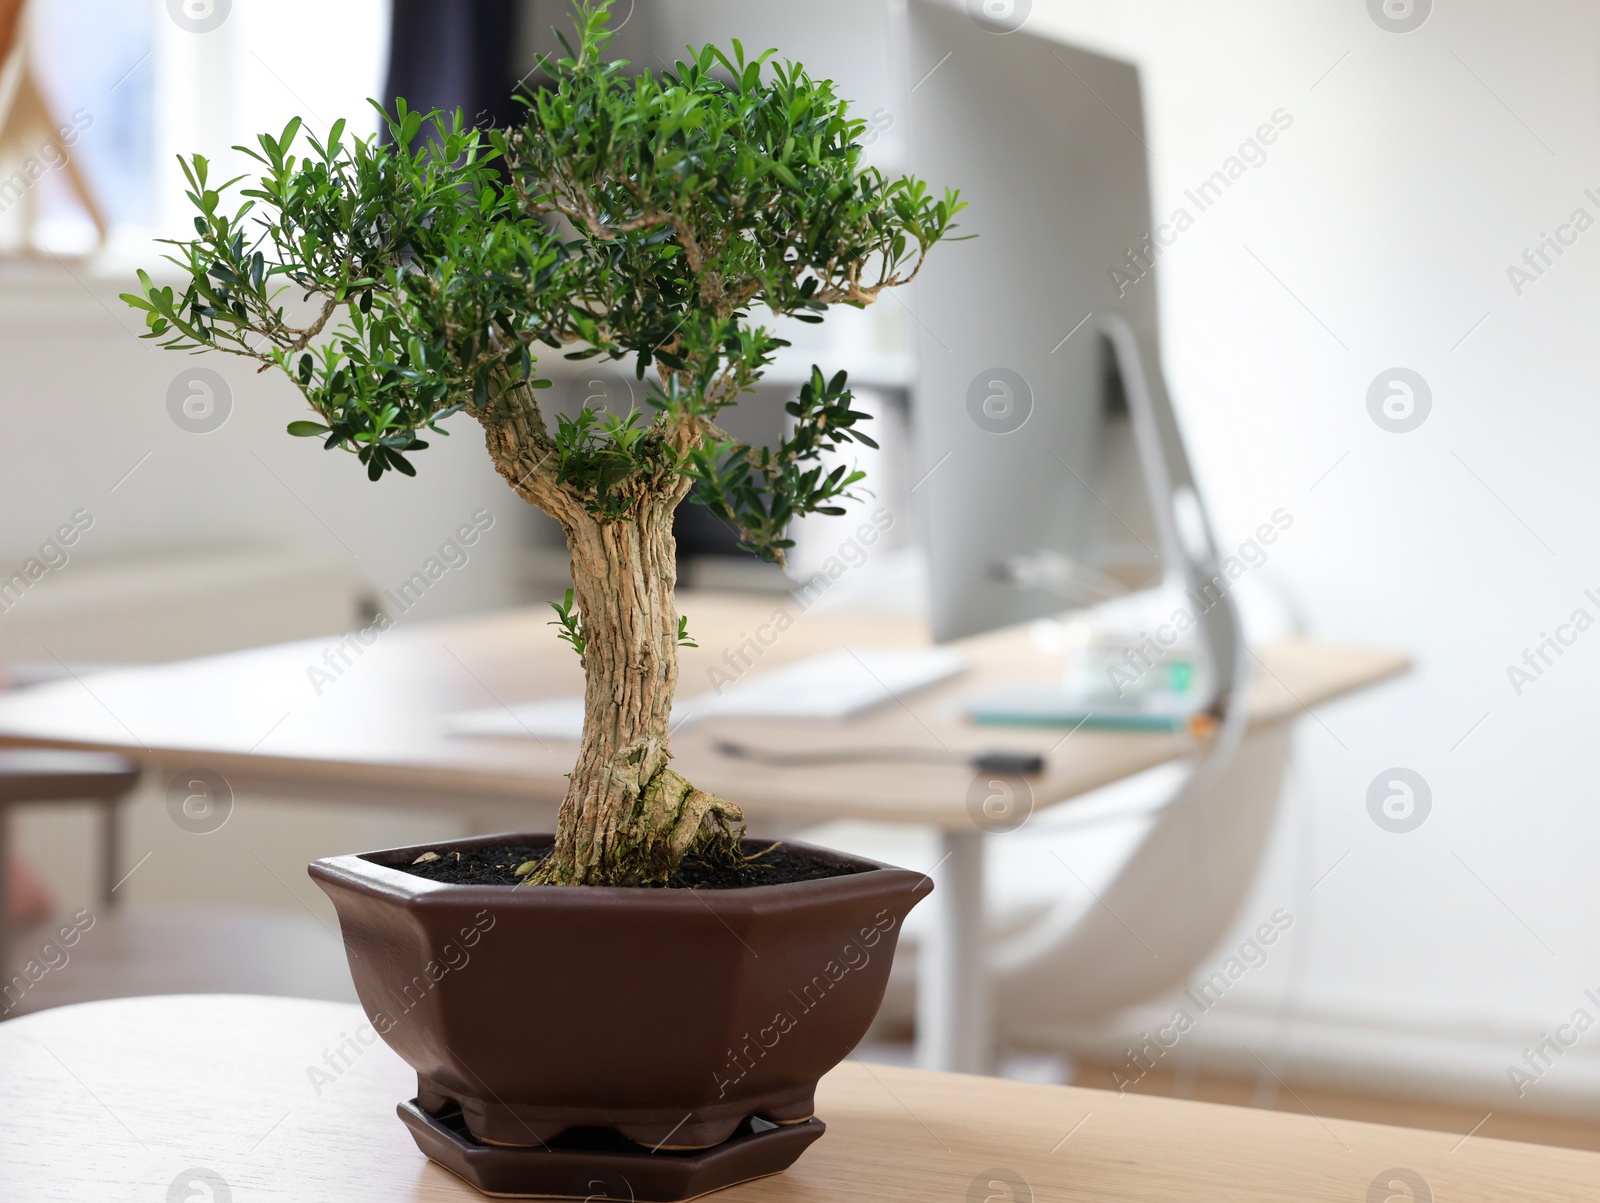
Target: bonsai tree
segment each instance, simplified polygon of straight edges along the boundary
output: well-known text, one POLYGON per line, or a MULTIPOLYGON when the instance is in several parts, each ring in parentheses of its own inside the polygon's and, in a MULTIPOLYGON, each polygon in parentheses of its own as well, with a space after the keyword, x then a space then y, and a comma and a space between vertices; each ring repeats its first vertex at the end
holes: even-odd
POLYGON ((550 884, 663 884, 690 853, 714 864, 741 858, 739 807, 694 786, 669 766, 668 726, 686 623, 675 610, 673 512, 691 491, 762 557, 782 564, 790 521, 807 513, 839 514, 863 474, 823 458, 854 441, 872 446, 841 370, 828 378, 817 368, 787 407, 790 431, 776 446, 750 447, 724 433, 717 416, 752 389, 785 341, 751 319, 756 308, 817 323, 830 305, 864 306, 912 278, 961 205, 954 191, 937 198, 916 178, 889 179, 860 162, 863 127, 832 87, 794 64, 706 46, 659 75, 605 59, 609 0, 576 7, 576 46, 562 38, 565 57, 542 63, 550 84, 525 92, 522 124, 484 134, 440 113, 419 114, 397 100, 385 144, 347 137, 343 120, 296 156, 300 120, 242 150, 260 166, 233 206, 199 154, 183 162, 197 235, 167 257, 188 275, 181 293, 140 273, 142 294, 125 296, 165 348, 236 353, 286 373, 316 414, 287 431, 356 455, 374 482, 389 472, 416 475, 411 459, 453 414, 481 423, 491 461, 515 492, 562 524, 575 587, 557 607, 559 631, 581 657, 586 679, 584 730, 550 856, 525 870, 528 880, 550 884), (633 359, 650 411, 542 414, 535 349, 573 347, 567 358, 633 359))

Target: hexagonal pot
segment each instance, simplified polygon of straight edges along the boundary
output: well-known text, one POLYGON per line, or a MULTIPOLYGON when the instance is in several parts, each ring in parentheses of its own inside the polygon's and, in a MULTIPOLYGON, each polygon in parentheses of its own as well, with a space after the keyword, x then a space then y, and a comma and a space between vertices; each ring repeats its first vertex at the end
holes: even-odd
POLYGON ((701 1149, 724 1142, 753 1117, 782 1126, 811 1118, 816 1082, 861 1040, 881 1003, 901 923, 931 887, 927 876, 789 841, 787 848, 858 870, 829 878, 729 890, 473 886, 436 883, 397 869, 430 848, 443 853, 505 843, 548 845, 552 837, 510 834, 319 860, 309 870, 337 910, 358 996, 376 1031, 418 1072, 418 1107, 435 1116, 458 1104, 468 1133, 481 1144, 540 1147, 572 1129, 607 1128, 648 1149, 701 1149))

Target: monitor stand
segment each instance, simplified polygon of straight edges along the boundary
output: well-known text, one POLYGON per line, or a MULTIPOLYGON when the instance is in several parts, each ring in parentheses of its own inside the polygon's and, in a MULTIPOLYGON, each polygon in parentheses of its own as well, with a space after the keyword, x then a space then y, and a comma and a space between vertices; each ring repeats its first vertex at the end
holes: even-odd
POLYGON ((1248 677, 1248 653, 1244 644, 1241 620, 1228 578, 1224 574, 1209 521, 1194 482, 1192 470, 1159 366, 1148 345, 1123 318, 1113 315, 1103 320, 1102 329, 1112 348, 1125 391, 1141 465, 1159 536, 1164 579, 1181 590, 1192 615, 1211 670, 1211 695, 1206 709, 1219 721, 1241 707, 1234 704, 1248 677))
POLYGON ((1088 726, 1119 729, 1191 731, 1197 735, 1210 734, 1236 710, 1235 700, 1247 678, 1248 658, 1231 582, 1224 571, 1155 356, 1127 321, 1114 314, 1101 320, 1100 330, 1111 349, 1126 400, 1139 467, 1154 518, 1165 594, 1183 596, 1178 614, 1152 632, 1142 632, 1133 645, 1114 644, 1105 656, 1090 660, 1087 671, 1091 684, 999 688, 965 700, 964 710, 974 722, 993 725, 1088 726))

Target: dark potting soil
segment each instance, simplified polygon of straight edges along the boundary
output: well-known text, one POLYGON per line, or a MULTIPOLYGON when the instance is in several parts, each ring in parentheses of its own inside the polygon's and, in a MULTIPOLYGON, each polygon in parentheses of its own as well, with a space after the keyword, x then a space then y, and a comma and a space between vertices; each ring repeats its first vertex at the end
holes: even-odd
MULTIPOLYGON (((780 844, 755 859, 736 866, 709 866, 692 857, 686 859, 668 883, 668 888, 707 889, 726 889, 779 884, 848 875, 867 870, 787 850, 780 844)), ((538 862, 550 854, 551 848, 516 844, 483 846, 468 850, 440 850, 438 860, 389 866, 427 879, 450 884, 515 886, 523 880, 515 875, 515 869, 530 860, 538 862)))

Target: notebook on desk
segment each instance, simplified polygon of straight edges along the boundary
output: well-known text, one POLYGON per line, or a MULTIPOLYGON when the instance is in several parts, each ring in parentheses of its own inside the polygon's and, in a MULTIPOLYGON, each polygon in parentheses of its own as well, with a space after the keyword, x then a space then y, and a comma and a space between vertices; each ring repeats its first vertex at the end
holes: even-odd
MULTIPOLYGON (((761 673, 757 669, 717 693, 705 693, 676 702, 672 716, 673 727, 701 719, 722 716, 808 720, 843 720, 956 675, 968 667, 965 655, 949 648, 844 648, 761 673)), ((446 715, 445 728, 451 735, 576 740, 582 736, 583 698, 564 697, 446 715)))

